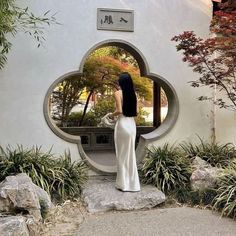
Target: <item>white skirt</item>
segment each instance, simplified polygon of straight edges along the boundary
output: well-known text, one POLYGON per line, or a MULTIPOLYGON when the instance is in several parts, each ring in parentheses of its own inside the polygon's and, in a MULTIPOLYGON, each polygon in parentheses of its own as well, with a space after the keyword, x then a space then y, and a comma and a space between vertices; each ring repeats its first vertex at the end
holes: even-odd
POLYGON ((125 117, 124 115, 120 115, 117 121, 115 126, 114 137, 116 151, 117 167, 116 188, 117 188, 123 191, 140 191, 140 184, 137 167, 136 161, 135 146, 136 130, 136 126, 135 121, 133 117, 125 117))

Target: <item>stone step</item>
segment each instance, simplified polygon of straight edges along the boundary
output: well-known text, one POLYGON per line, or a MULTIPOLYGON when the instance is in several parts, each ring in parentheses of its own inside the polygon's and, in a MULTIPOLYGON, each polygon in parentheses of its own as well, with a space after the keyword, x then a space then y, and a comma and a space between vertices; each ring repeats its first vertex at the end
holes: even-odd
POLYGON ((82 191, 82 197, 87 206, 87 210, 92 213, 97 212, 102 212, 112 210, 130 210, 147 209, 155 207, 165 201, 165 197, 164 193, 159 190, 155 187, 150 185, 141 185, 141 192, 124 192, 120 191, 115 188, 115 177, 101 177, 91 178, 86 185, 82 191))

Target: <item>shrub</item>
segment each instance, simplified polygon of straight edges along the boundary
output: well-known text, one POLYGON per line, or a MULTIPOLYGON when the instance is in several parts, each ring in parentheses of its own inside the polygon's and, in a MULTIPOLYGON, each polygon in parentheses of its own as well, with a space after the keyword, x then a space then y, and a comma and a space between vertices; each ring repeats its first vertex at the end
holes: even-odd
MULTIPOLYGON (((82 126, 96 126, 101 122, 101 118, 107 114, 107 113, 112 112, 115 110, 115 102, 113 97, 111 96, 103 99, 99 98, 96 103, 96 105, 89 110, 85 115, 82 126)), ((81 120, 83 113, 83 111, 78 111, 80 112, 72 112, 68 117, 67 123, 67 127, 69 127, 78 126, 80 120, 81 120)))
POLYGON ((236 159, 234 159, 228 167, 224 170, 224 174, 223 175, 219 177, 216 197, 214 199, 214 209, 221 210, 222 210, 222 215, 229 216, 235 218, 236 216, 236 159))
MULTIPOLYGON (((87 112, 84 118, 82 126, 96 126, 101 122, 101 118, 107 114, 107 113, 112 112, 115 110, 115 102, 113 97, 112 96, 105 99, 98 99, 96 105, 87 112)), ((65 126, 69 127, 78 126, 80 120, 81 120, 83 113, 82 111, 78 112, 72 112, 68 117, 68 119, 65 126)), ((152 126, 152 122, 146 122, 144 117, 148 115, 148 112, 147 112, 140 108, 138 112, 137 118, 136 116, 135 118, 137 127, 138 126, 152 126)))
POLYGON ((153 122, 147 122, 145 119, 145 117, 148 117, 149 113, 146 111, 141 107, 139 107, 137 116, 135 117, 135 121, 137 126, 153 126, 153 122))
POLYGON ((183 187, 185 188, 180 188, 176 189, 174 196, 180 203, 188 203, 192 205, 212 205, 212 202, 216 195, 216 190, 211 188, 209 188, 199 191, 201 190, 191 190, 191 188, 189 187, 183 187))
POLYGON ((94 107, 91 110, 91 111, 97 119, 97 124, 100 123, 102 117, 106 115, 107 113, 111 113, 114 112, 115 108, 115 100, 113 96, 107 96, 100 98, 99 98, 96 103, 94 107))
POLYGON ((86 182, 87 178, 87 166, 83 161, 79 162, 72 162, 71 158, 69 153, 65 153, 65 155, 57 158, 49 151, 45 153, 41 152, 41 149, 37 147, 33 147, 29 149, 24 149, 21 145, 14 149, 8 146, 5 150, 0 146, 0 181, 3 181, 6 177, 10 175, 14 175, 20 173, 26 173, 32 180, 35 184, 42 188, 49 193, 52 197, 56 197, 58 200, 62 200, 75 197, 80 194, 82 185, 86 182))
POLYGON ((181 146, 184 151, 189 157, 193 157, 198 156, 209 163, 213 166, 222 167, 226 167, 233 158, 236 158, 236 149, 233 145, 233 144, 228 143, 226 144, 210 143, 203 141, 200 137, 200 144, 195 144, 184 142, 181 146))
MULTIPOLYGON (((67 127, 71 127, 78 126, 80 120, 81 120, 83 113, 84 112, 73 112, 69 115, 67 123, 67 127)), ((88 111, 85 116, 83 122, 82 126, 96 126, 98 124, 96 115, 91 111, 88 111)))
POLYGON ((167 192, 172 191, 178 188, 188 186, 191 172, 190 160, 181 154, 178 148, 166 144, 162 147, 157 147, 153 146, 147 150, 147 154, 145 158, 142 166, 140 170, 140 175, 144 183, 151 183, 160 188, 162 191, 167 192))

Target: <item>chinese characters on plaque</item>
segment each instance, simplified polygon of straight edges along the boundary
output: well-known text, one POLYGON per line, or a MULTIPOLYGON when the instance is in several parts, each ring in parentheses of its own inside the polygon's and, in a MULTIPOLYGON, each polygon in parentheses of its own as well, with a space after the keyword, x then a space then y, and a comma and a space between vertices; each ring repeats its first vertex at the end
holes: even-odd
POLYGON ((133 32, 134 30, 134 12, 131 10, 124 10, 112 9, 98 8, 97 11, 97 29, 99 30, 103 30, 122 31, 128 31, 133 32))

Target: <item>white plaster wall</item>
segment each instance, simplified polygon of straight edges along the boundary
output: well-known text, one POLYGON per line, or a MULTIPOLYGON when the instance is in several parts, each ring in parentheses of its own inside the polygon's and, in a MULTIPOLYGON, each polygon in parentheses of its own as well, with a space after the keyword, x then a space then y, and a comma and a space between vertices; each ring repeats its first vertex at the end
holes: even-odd
MULTIPOLYGON (((215 121, 216 131, 216 141, 220 143, 233 143, 236 147, 236 111, 231 110, 229 109, 225 109, 217 107, 216 106, 215 112, 216 110, 216 117, 215 121)), ((228 104, 231 104, 226 95, 225 94, 221 94, 221 96, 218 92, 217 97, 222 98, 224 98, 224 101, 228 102, 228 104)))
POLYGON ((217 109, 216 124, 216 138, 217 142, 224 143, 233 143, 236 147, 236 112, 229 111, 224 109, 217 109))
POLYGON ((187 30, 193 30, 201 36, 208 36, 208 28, 211 15, 211 0, 145 0, 141 1, 135 0, 37 0, 19 0, 19 4, 23 7, 28 5, 33 12, 42 13, 49 9, 53 12, 57 12, 57 19, 62 25, 53 26, 46 30, 45 36, 46 40, 44 47, 38 49, 30 37, 20 34, 12 39, 13 47, 8 58, 8 64, 0 74, 0 145, 14 144, 21 144, 25 146, 42 145, 45 150, 52 146, 55 153, 63 153, 65 149, 70 149, 73 158, 78 160, 79 156, 76 145, 63 141, 52 132, 46 123, 43 114, 43 101, 48 88, 58 77, 68 72, 78 69, 81 59, 90 48, 101 41, 111 39, 121 39, 131 43, 139 49, 146 58, 151 72, 160 75, 170 82, 175 89, 179 98, 180 110, 178 119, 174 128, 157 143, 171 142, 197 138, 196 134, 208 139, 211 134, 211 107, 209 103, 201 103, 196 100, 201 91, 191 88, 187 82, 195 79, 198 75, 193 73, 191 69, 181 61, 181 55, 176 52, 175 44, 169 40, 175 35, 187 30), (134 10, 135 25, 134 32, 100 31, 96 30, 96 16, 97 8, 106 8, 129 9, 134 10))

